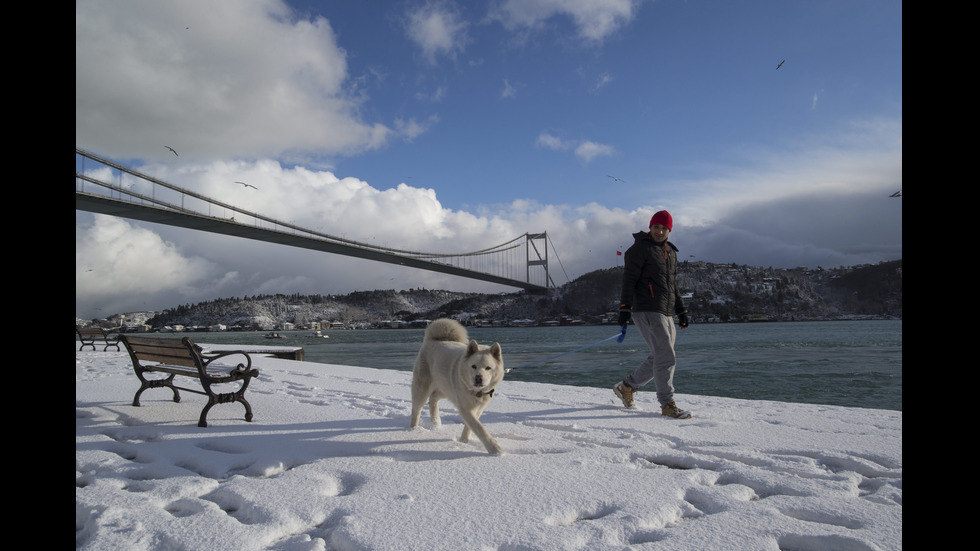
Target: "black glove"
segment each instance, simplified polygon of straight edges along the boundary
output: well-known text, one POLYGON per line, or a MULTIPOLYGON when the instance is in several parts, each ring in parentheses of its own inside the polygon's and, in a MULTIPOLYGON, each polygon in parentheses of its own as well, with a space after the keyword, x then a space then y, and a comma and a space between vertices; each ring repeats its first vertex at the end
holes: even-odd
POLYGON ((631 318, 631 310, 627 309, 621 309, 619 313, 618 320, 618 326, 625 327, 630 322, 631 318))
POLYGON ((689 324, 689 320, 687 312, 682 312, 678 314, 679 324, 681 328, 686 328, 689 324))

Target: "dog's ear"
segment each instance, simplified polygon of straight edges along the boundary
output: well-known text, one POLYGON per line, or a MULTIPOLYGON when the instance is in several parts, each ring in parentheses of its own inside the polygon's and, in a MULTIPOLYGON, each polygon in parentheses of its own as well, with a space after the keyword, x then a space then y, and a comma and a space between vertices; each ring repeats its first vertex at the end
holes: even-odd
POLYGON ((466 356, 469 356, 475 353, 479 350, 479 345, 475 339, 471 339, 467 347, 466 356))
POLYGON ((497 361, 501 360, 501 348, 499 344, 495 342, 490 349, 491 354, 497 361))

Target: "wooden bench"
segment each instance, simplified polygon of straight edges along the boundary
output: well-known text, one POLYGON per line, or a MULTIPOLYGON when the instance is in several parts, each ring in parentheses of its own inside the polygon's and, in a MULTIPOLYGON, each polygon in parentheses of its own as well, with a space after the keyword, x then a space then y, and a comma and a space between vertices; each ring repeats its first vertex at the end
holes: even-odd
POLYGON ((258 376, 258 370, 251 367, 251 357, 245 351, 224 351, 205 354, 202 349, 188 337, 180 339, 130 336, 123 334, 120 338, 130 355, 136 375, 142 383, 134 397, 133 406, 140 407, 140 396, 147 389, 164 387, 172 389, 174 403, 181 400, 177 389, 207 396, 208 400, 200 414, 198 426, 207 428, 207 414, 214 405, 235 402, 243 403, 246 411, 245 420, 250 422, 253 416, 251 407, 244 395, 251 379, 258 376), (200 388, 188 388, 174 384, 177 376, 193 378, 199 380, 200 388), (225 393, 218 393, 211 387, 227 383, 235 383, 239 385, 236 391, 225 393), (215 361, 233 355, 242 355, 244 363, 234 365, 215 361), (163 379, 146 375, 150 373, 167 374, 163 379))
POLYGON ((95 342, 100 340, 100 344, 105 343, 104 350, 105 352, 109 346, 114 346, 117 351, 120 350, 118 337, 110 337, 102 328, 96 327, 82 327, 76 326, 76 333, 81 343, 79 351, 83 350, 87 346, 91 346, 95 352, 95 342))

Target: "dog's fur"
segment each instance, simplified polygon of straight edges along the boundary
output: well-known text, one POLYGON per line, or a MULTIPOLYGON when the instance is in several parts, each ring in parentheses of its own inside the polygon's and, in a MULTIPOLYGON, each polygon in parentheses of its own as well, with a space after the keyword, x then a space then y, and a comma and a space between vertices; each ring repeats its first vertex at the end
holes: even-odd
POLYGON ((483 411, 492 399, 493 392, 505 375, 500 345, 482 346, 469 338, 466 329, 456 321, 448 319, 439 319, 432 322, 427 329, 413 369, 411 427, 418 427, 422 408, 428 399, 430 417, 434 426, 441 425, 438 402, 445 397, 456 407, 464 423, 464 428, 459 440, 467 443, 471 432, 477 436, 490 454, 501 454, 502 449, 479 420, 483 411))

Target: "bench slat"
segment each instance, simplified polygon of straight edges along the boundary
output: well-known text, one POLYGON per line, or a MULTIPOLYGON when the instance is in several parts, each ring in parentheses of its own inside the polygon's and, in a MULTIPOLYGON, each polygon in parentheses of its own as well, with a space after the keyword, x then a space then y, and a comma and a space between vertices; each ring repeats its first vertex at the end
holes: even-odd
POLYGON ((182 341, 174 339, 137 337, 126 336, 126 340, 141 360, 175 364, 193 367, 197 366, 194 359, 186 345, 182 341))

